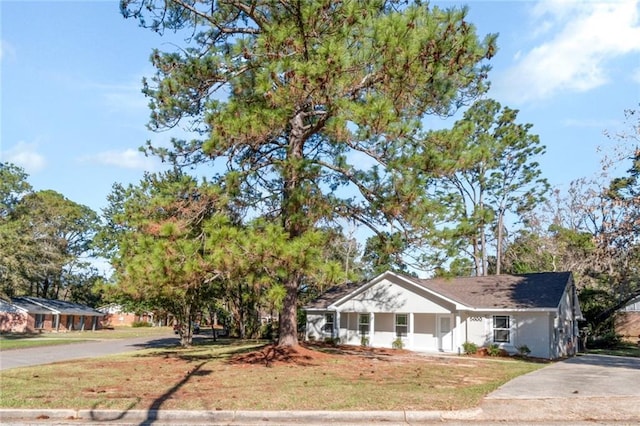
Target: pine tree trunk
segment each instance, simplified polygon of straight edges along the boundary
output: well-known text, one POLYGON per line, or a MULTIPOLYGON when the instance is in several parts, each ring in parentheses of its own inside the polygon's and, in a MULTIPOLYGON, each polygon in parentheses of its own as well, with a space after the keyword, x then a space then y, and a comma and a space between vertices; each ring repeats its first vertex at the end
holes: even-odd
POLYGON ((300 280, 297 275, 291 275, 285 284, 287 292, 285 297, 281 316, 280 317, 279 331, 278 346, 285 347, 294 347, 298 345, 297 324, 297 309, 298 289, 300 280))

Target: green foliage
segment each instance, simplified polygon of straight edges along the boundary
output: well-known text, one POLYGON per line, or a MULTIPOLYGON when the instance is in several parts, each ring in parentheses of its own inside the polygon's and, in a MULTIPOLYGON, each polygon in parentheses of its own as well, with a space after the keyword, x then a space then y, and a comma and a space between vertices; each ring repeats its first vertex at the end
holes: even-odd
MULTIPOLYGON (((251 212, 251 217, 267 217, 281 228, 262 224, 240 231, 272 243, 273 253, 263 259, 274 265, 270 274, 249 274, 250 282, 280 281, 286 290, 281 313, 280 345, 297 344, 296 314, 299 290, 321 277, 313 267, 320 245, 318 227, 347 217, 378 231, 392 227, 412 236, 409 229, 431 223, 434 205, 424 196, 430 173, 435 169, 424 158, 424 144, 418 139, 425 114, 449 115, 459 106, 485 92, 488 68, 483 62, 496 52, 495 34, 479 40, 474 27, 466 20, 467 9, 428 7, 419 2, 301 2, 294 7, 276 1, 252 5, 206 1, 197 4, 151 0, 121 0, 121 11, 125 17, 138 19, 142 25, 162 34, 165 30, 188 33, 189 47, 178 46, 173 52, 154 51, 151 58, 157 74, 144 82, 143 92, 150 98, 152 130, 165 130, 186 121, 203 136, 201 140, 174 140, 171 148, 147 146, 147 151, 175 164, 190 165, 220 160, 228 166, 217 181, 231 198, 251 212), (217 92, 224 90, 226 97, 223 101, 217 92), (361 161, 362 155, 370 157, 370 161, 361 161), (309 255, 299 249, 310 249, 309 255)), ((230 263, 241 263, 249 252, 228 253, 230 263)), ((338 272, 323 268, 329 279, 338 272)))
POLYGON ((362 347, 366 347, 369 346, 370 341, 368 336, 361 336, 360 343, 360 344, 362 347))
POLYGON ((489 356, 496 357, 501 355, 501 350, 498 344, 491 344, 487 346, 487 353, 489 356))
POLYGON ((324 343, 333 346, 338 346, 340 343, 340 338, 338 337, 325 337, 324 339, 324 343))
POLYGON ((621 342, 620 334, 619 336, 614 330, 610 330, 601 334, 592 336, 590 335, 587 340, 587 348, 592 349, 612 349, 618 347, 621 342))
POLYGON ((462 345, 465 354, 467 355, 471 355, 477 353, 478 349, 478 347, 475 343, 466 341, 462 345))
POLYGON ((22 169, 7 163, 0 163, 0 296, 28 295, 55 298, 65 297, 69 300, 85 303, 95 306, 99 301, 91 290, 98 278, 98 273, 84 259, 91 254, 91 242, 98 228, 98 215, 90 209, 65 198, 62 194, 49 190, 33 192, 27 181, 27 176, 22 169))
POLYGON ((152 325, 150 322, 146 321, 135 321, 131 324, 133 328, 137 328, 152 327, 152 325))
POLYGON ((397 337, 392 343, 392 348, 394 349, 398 349, 400 350, 404 348, 404 343, 401 337, 397 337))
POLYGON ((531 352, 530 348, 526 345, 522 345, 515 348, 517 349, 519 354, 524 357, 528 356, 531 352))
POLYGON ((549 187, 547 181, 541 177, 540 165, 534 159, 545 152, 545 147, 541 145, 537 135, 529 134, 532 124, 520 124, 516 123, 518 111, 506 107, 502 108, 498 102, 490 99, 482 99, 474 103, 446 135, 443 131, 433 132, 427 136, 427 140, 448 140, 454 155, 441 161, 447 171, 435 194, 449 210, 449 221, 454 225, 435 237, 446 242, 442 248, 449 251, 466 253, 473 261, 476 275, 486 275, 490 272, 488 247, 490 239, 496 242, 495 268, 497 274, 501 272, 505 230, 504 216, 509 212, 519 215, 526 214, 542 201, 549 187))

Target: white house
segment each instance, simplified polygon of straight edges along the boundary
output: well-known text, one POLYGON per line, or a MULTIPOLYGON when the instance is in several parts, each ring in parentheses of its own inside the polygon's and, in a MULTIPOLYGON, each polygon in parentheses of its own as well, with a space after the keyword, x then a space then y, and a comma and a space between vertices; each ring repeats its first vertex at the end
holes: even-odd
POLYGON ((359 345, 365 343, 374 347, 391 347, 399 337, 405 349, 416 351, 438 351, 448 353, 461 353, 465 342, 475 343, 479 347, 495 344, 511 353, 517 353, 519 348, 525 346, 531 351, 530 356, 551 359, 574 355, 578 346, 578 320, 582 318, 573 278, 571 272, 551 272, 530 274, 456 278, 420 279, 391 272, 387 272, 368 282, 335 287, 323 294, 304 308, 307 314, 306 338, 319 340, 338 338, 341 344, 359 345))

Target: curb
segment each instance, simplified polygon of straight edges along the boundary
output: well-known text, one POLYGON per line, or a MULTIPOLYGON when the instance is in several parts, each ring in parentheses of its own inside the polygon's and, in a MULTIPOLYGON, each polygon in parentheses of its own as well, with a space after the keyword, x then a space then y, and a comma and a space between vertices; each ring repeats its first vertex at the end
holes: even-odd
POLYGON ((145 422, 160 421, 226 423, 255 423, 271 421, 281 423, 328 423, 332 422, 353 423, 370 423, 375 422, 396 423, 414 423, 450 420, 472 420, 482 414, 482 409, 477 409, 453 411, 233 411, 229 410, 211 411, 159 410, 130 410, 126 411, 112 410, 34 409, 30 410, 18 409, 0 409, 0 423, 11 421, 44 421, 77 420, 95 422, 107 422, 128 421, 145 422))

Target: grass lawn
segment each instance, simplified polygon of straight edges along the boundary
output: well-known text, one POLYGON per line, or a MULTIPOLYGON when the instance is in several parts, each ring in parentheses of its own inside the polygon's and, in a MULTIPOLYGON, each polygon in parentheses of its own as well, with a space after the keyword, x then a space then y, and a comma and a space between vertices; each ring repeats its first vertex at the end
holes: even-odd
POLYGON ((598 349, 588 349, 588 354, 593 354, 610 355, 617 356, 636 357, 640 357, 640 347, 637 343, 627 342, 619 342, 614 348, 598 349))
POLYGON ((187 349, 177 348, 151 349, 122 355, 2 371, 1 408, 47 408, 104 409, 269 410, 452 410, 477 406, 485 395, 514 377, 538 369, 544 365, 514 359, 476 358, 461 356, 425 356, 407 351, 349 347, 335 348, 304 346, 295 351, 281 351, 262 344, 224 340, 217 343, 210 342, 187 349))
POLYGON ((138 328, 126 327, 118 327, 113 329, 108 329, 93 331, 76 331, 56 333, 26 334, 14 334, 0 335, 0 351, 4 350, 64 344, 93 340, 117 339, 133 337, 140 337, 164 334, 170 333, 171 327, 142 327, 138 328))

